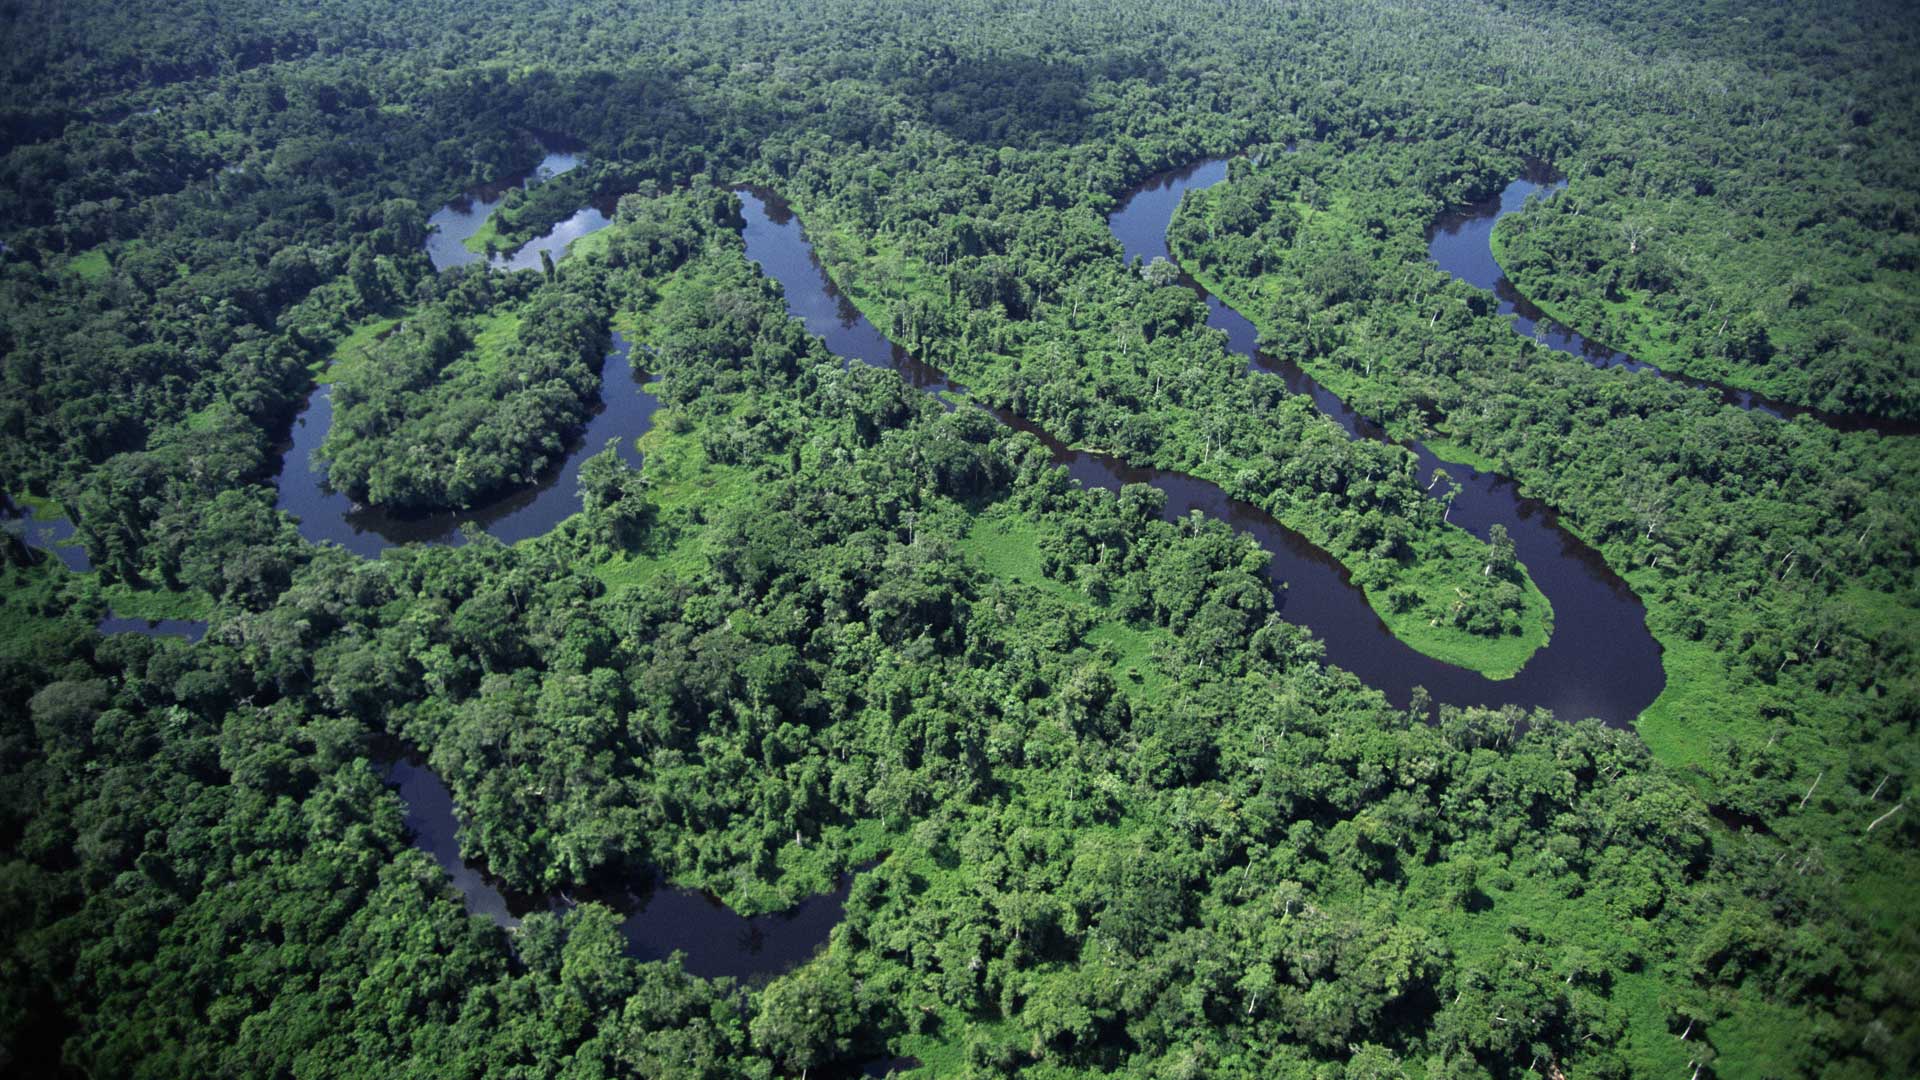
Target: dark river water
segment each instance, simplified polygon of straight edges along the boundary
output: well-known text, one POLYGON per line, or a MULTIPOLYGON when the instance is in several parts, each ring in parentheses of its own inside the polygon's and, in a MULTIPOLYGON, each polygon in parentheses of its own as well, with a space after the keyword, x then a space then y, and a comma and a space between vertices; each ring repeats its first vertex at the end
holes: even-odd
POLYGON ((463 243, 479 230, 511 189, 534 186, 578 167, 583 158, 571 152, 549 152, 533 173, 468 195, 442 208, 428 219, 432 230, 425 248, 434 267, 441 271, 487 259, 492 268, 511 271, 541 268, 540 254, 545 251, 557 261, 572 241, 610 224, 611 200, 579 210, 569 218, 553 226, 546 234, 509 253, 495 253, 489 258, 466 248, 463 243))
MULTIPOLYGON (((841 919, 852 877, 845 875, 836 891, 811 897, 785 912, 753 917, 741 917, 708 893, 668 886, 657 880, 645 883, 639 892, 593 896, 625 914, 621 930, 626 939, 628 955, 647 961, 665 960, 679 950, 687 972, 704 978, 729 977, 752 981, 774 976, 811 958, 841 919)), ((562 910, 571 902, 567 896, 530 897, 506 894, 485 872, 461 860, 457 836, 459 821, 450 790, 416 755, 400 753, 389 743, 378 749, 394 758, 385 766, 387 783, 397 790, 406 807, 406 823, 415 844, 444 868, 470 911, 511 929, 531 910, 562 910)))
MULTIPOLYGON (((313 456, 331 425, 331 386, 318 385, 294 420, 277 483, 279 508, 299 518, 302 535, 316 542, 330 541, 367 558, 396 543, 460 543, 462 529, 474 526, 507 543, 544 534, 578 509, 577 478, 582 462, 617 439, 621 458, 634 467, 640 462, 631 442, 646 431, 659 402, 641 388, 646 375, 632 364, 631 345, 618 332, 603 370, 601 406, 563 459, 534 484, 469 510, 424 514, 402 514, 360 504, 326 487, 324 469, 313 456)), ((578 167, 582 158, 572 151, 550 151, 533 173, 463 197, 432 215, 426 253, 440 271, 482 260, 463 246, 514 188, 534 185, 578 167)), ((588 207, 510 255, 494 255, 489 264, 502 271, 538 269, 543 250, 558 260, 570 242, 609 223, 610 207, 588 207)))
MULTIPOLYGON (((1393 636, 1335 560, 1257 507, 1232 499, 1212 483, 1177 472, 1132 467, 1109 455, 1070 449, 1018 417, 992 409, 1004 423, 1036 434, 1081 483, 1115 490, 1127 483, 1148 483, 1167 494, 1165 517, 1173 521, 1196 509, 1250 535, 1274 556, 1268 570, 1284 618, 1309 627, 1326 645, 1328 658, 1405 705, 1418 685, 1446 704, 1545 706, 1566 720, 1592 716, 1627 726, 1664 686, 1659 647, 1646 629, 1642 605, 1593 551, 1559 526, 1545 506, 1518 496, 1511 481, 1458 466, 1446 466, 1464 488, 1454 504, 1453 520, 1482 538, 1496 521, 1507 526, 1520 557, 1555 607, 1554 638, 1511 680, 1494 680, 1418 653, 1393 636)), ((767 191, 742 190, 747 255, 783 285, 789 309, 839 355, 899 371, 913 385, 935 393, 964 389, 888 341, 841 296, 817 260, 800 224, 784 201, 767 191)), ((1184 192, 1225 179, 1225 161, 1213 161, 1153 178, 1131 195, 1109 218, 1127 257, 1167 257, 1165 230, 1184 192)), ((1285 371, 1257 352, 1252 324, 1208 295, 1209 324, 1226 333, 1230 346, 1249 357, 1251 367, 1281 375, 1296 392, 1307 393, 1357 437, 1380 437, 1378 431, 1297 370, 1285 371)), ((1428 471, 1442 463, 1418 446, 1410 448, 1428 471)))
POLYGON ((1529 196, 1549 197, 1566 185, 1538 171, 1511 182, 1498 197, 1439 218, 1429 233, 1429 254, 1439 266, 1465 282, 1497 294, 1499 314, 1513 316, 1513 330, 1553 350, 1585 360, 1597 367, 1646 373, 1714 394, 1725 404, 1787 418, 1807 414, 1827 425, 1843 431, 1875 430, 1888 435, 1920 435, 1920 423, 1879 418, 1863 413, 1833 413, 1772 399, 1751 391, 1671 373, 1586 338, 1554 320, 1516 290, 1494 257, 1490 239, 1499 220, 1523 209, 1529 196))
MULTIPOLYGON (((1017 416, 995 410, 1007 424, 1036 434, 1080 482, 1112 489, 1139 481, 1166 492, 1169 521, 1198 509, 1250 535, 1273 555, 1269 570, 1284 617, 1309 627, 1327 645, 1328 657, 1404 704, 1417 684, 1448 703, 1545 705, 1564 718, 1594 716, 1627 725, 1662 687, 1659 650, 1645 629, 1643 608, 1591 550, 1556 525, 1550 510, 1518 496, 1505 478, 1449 465, 1464 489, 1454 504, 1454 520, 1483 539, 1492 523, 1505 523, 1526 565, 1555 606, 1554 638, 1513 680, 1495 681, 1423 656, 1394 639, 1335 560, 1258 508, 1227 498, 1216 485, 1177 472, 1134 468, 1110 456, 1069 449, 1017 416)), ((397 541, 457 542, 459 527, 472 523, 507 541, 543 533, 577 509, 576 474, 585 457, 617 438, 624 458, 637 465, 631 441, 646 430, 657 404, 632 366, 629 343, 619 336, 604 379, 604 405, 567 459, 541 484, 475 512, 402 519, 355 507, 343 496, 327 493, 310 459, 330 420, 329 388, 320 386, 295 426, 280 486, 280 507, 302 518, 302 533, 370 556, 397 541)), ((808 899, 788 912, 744 919, 707 894, 648 882, 637 892, 597 896, 627 914, 622 924, 631 956, 658 960, 680 950, 691 974, 761 980, 811 958, 841 918, 851 877, 835 891, 808 899)), ((944 398, 964 389, 884 338, 835 288, 787 205, 770 192, 742 191, 747 254, 784 287, 789 310, 841 357, 897 370, 913 385, 944 398)), ((558 909, 583 896, 513 897, 458 855, 458 819, 450 792, 420 758, 388 750, 387 780, 403 797, 414 842, 446 869, 470 910, 511 928, 529 911, 558 909)), ((1164 257, 1166 226, 1185 191, 1223 180, 1225 162, 1207 162, 1149 180, 1112 213, 1109 224, 1128 256, 1164 257)), ((1210 324, 1249 360, 1250 370, 1274 373, 1361 439, 1385 437, 1306 375, 1259 354, 1251 324, 1196 286, 1207 301, 1210 324)), ((203 625, 109 619, 112 628, 199 636, 203 625)), ((1411 445, 1425 470, 1441 464, 1421 446, 1411 445)), ((876 1073, 911 1063, 900 1059, 865 1064, 876 1073)))
POLYGON ((646 374, 632 363, 632 345, 618 332, 603 367, 601 405, 563 459, 537 483, 472 510, 421 515, 402 515, 356 504, 344 494, 326 489, 324 469, 312 454, 325 438, 331 421, 330 385, 318 386, 294 422, 278 482, 278 507, 299 518, 302 536, 317 542, 330 541, 370 558, 392 544, 412 542, 459 543, 461 528, 473 525, 508 543, 544 534, 579 509, 577 482, 581 464, 616 439, 621 459, 636 467, 641 462, 632 441, 648 430, 659 400, 642 388, 646 374))

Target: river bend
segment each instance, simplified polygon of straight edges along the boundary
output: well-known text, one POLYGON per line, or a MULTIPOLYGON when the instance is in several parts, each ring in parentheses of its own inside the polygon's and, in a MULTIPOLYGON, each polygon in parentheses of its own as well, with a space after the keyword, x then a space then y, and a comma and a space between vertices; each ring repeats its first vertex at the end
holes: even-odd
MULTIPOLYGON (((1175 520, 1196 509, 1250 535, 1273 556, 1268 570, 1283 617, 1307 627, 1326 644, 1327 658, 1404 705, 1418 685, 1446 704, 1541 706, 1568 720, 1594 716, 1616 725, 1627 726, 1665 686, 1658 645, 1646 629, 1644 607, 1588 546, 1560 527, 1549 509, 1518 494, 1511 480, 1448 464, 1464 487, 1454 504, 1454 520, 1483 539, 1496 521, 1507 526, 1521 559, 1555 608, 1555 634, 1513 679, 1493 680, 1413 651, 1390 632, 1337 561, 1257 507, 1230 498, 1215 484, 1178 472, 1133 467, 1109 455, 1069 448, 1006 410, 990 410, 1002 421, 1038 436, 1081 483, 1115 490, 1127 483, 1149 483, 1166 494, 1165 518, 1175 520)), ((911 357, 874 328, 833 285, 788 205, 771 191, 741 190, 747 254, 784 287, 788 309, 838 355, 899 371, 910 384, 936 394, 964 389, 936 369, 911 357)), ((1184 192, 1225 179, 1225 161, 1210 161, 1153 178, 1131 192, 1108 221, 1127 258, 1167 256, 1165 230, 1184 192)), ((1251 369, 1278 374, 1297 392, 1307 393, 1355 437, 1381 437, 1377 430, 1301 372, 1283 369, 1257 351, 1252 324, 1199 289, 1208 304, 1208 324, 1225 333, 1229 346, 1248 357, 1251 369)), ((1424 447, 1409 446, 1426 471, 1443 464, 1424 447)))

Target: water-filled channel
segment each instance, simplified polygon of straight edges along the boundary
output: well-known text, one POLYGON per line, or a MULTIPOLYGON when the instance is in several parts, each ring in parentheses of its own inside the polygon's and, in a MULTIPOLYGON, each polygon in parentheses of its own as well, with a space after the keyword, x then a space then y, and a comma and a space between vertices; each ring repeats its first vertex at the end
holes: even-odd
MULTIPOLYGON (((1614 724, 1628 725, 1664 686, 1659 647, 1645 628, 1644 608, 1590 548, 1556 525, 1550 510, 1519 495, 1505 478, 1449 465, 1464 489, 1454 503, 1454 519, 1484 539, 1493 522, 1506 524, 1520 557, 1555 607, 1554 638, 1513 679, 1496 681, 1418 653, 1393 636, 1335 560, 1258 508, 1229 498, 1217 485, 1177 472, 1132 467, 1109 455, 1071 449, 1005 410, 992 410, 1004 422, 1038 436, 1081 483, 1113 489, 1128 483, 1148 483, 1167 494, 1165 516, 1172 521, 1198 509, 1252 536, 1273 557, 1268 569, 1284 617, 1310 628, 1326 645, 1328 658, 1404 705, 1417 685, 1443 703, 1542 706, 1569 720, 1594 715, 1614 724)), ((962 389, 935 369, 910 357, 878 332, 833 286, 788 206, 769 191, 742 191, 747 255, 784 286, 789 309, 841 356, 897 370, 913 385, 934 393, 962 389)), ((1225 162, 1214 161, 1150 179, 1122 202, 1109 221, 1127 256, 1165 257, 1165 230, 1184 191, 1224 180, 1225 162)), ((1271 365, 1255 350, 1252 324, 1208 295, 1209 324, 1225 332, 1231 345, 1259 369, 1271 365)), ((1369 426, 1301 372, 1278 371, 1297 392, 1309 393, 1353 433, 1370 436, 1369 426)), ((1427 470, 1442 464, 1422 447, 1411 447, 1427 470)))
MULTIPOLYGON (((326 486, 324 469, 313 456, 332 424, 331 385, 318 385, 294 419, 279 475, 277 507, 299 518, 301 535, 315 542, 331 541, 367 558, 398 542, 459 543, 462 528, 472 525, 507 543, 543 534, 578 509, 577 478, 581 464, 615 438, 628 465, 640 464, 631 442, 646 431, 659 402, 641 388, 646 376, 632 363, 631 344, 617 332, 602 375, 601 406, 561 460, 536 482, 469 510, 422 514, 401 514, 359 504, 326 486)), ((426 250, 435 268, 441 271, 479 261, 483 256, 467 249, 463 242, 481 228, 510 190, 543 182, 579 166, 582 157, 570 151, 550 151, 532 173, 462 197, 433 214, 426 250)), ((539 268, 541 251, 560 258, 569 243, 608 224, 610 207, 588 207, 510 255, 493 255, 489 265, 507 271, 539 268)))
MULTIPOLYGON (((668 886, 656 879, 643 884, 640 891, 594 896, 625 914, 621 926, 630 956, 647 961, 665 960, 679 950, 688 973, 705 978, 726 977, 751 980, 777 975, 811 958, 841 919, 852 876, 846 874, 835 891, 810 897, 788 911, 753 917, 741 917, 708 893, 668 886)), ((415 844, 444 868, 470 911, 511 929, 531 910, 562 910, 576 898, 563 894, 537 898, 509 894, 479 868, 461 861, 457 836, 459 823, 450 789, 419 757, 385 742, 376 751, 392 758, 385 767, 386 782, 396 789, 406 807, 406 824, 415 844)))
POLYGON ((609 440, 618 440, 620 458, 633 467, 641 463, 632 442, 648 429, 659 400, 643 388, 646 373, 632 362, 632 344, 617 332, 602 371, 601 405, 563 458, 534 485, 518 489, 479 508, 422 515, 402 515, 354 503, 347 495, 326 488, 324 467, 313 458, 331 423, 331 386, 319 385, 294 423, 278 480, 278 508, 299 517, 301 534, 313 542, 330 541, 369 558, 392 544, 411 542, 459 543, 461 527, 473 524, 506 543, 544 534, 579 509, 577 478, 585 459, 603 450, 609 440))
POLYGON ((1513 316, 1512 329, 1548 348, 1584 360, 1600 368, 1615 368, 1644 373, 1717 395, 1725 404, 1787 418, 1805 414, 1842 431, 1876 430, 1887 435, 1920 435, 1920 423, 1890 420, 1861 413, 1835 413, 1772 399, 1748 390, 1668 372, 1586 338, 1548 316, 1516 289, 1494 257, 1490 240, 1500 219, 1524 209, 1530 196, 1548 197, 1565 187, 1565 183, 1537 170, 1510 183, 1497 197, 1441 217, 1429 232, 1429 256, 1443 269, 1463 281, 1496 294, 1499 314, 1513 316))
POLYGON ((558 151, 548 153, 532 173, 469 194, 443 207, 428 219, 432 229, 425 248, 435 270, 442 271, 486 259, 492 268, 510 271, 540 268, 543 251, 557 261, 571 242, 611 223, 612 200, 605 200, 582 209, 513 252, 487 255, 467 249, 465 241, 479 231, 511 190, 537 185, 578 167, 582 160, 578 153, 558 151))

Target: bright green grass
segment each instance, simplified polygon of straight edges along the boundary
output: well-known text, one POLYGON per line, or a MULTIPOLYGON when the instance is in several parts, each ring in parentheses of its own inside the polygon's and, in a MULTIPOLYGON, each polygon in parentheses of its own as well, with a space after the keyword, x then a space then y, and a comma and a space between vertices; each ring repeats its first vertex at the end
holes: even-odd
POLYGON ((471 318, 469 328, 473 341, 473 348, 466 358, 480 370, 490 375, 498 374, 509 350, 517 341, 522 317, 517 309, 491 311, 471 318))
POLYGON ((604 254, 611 245, 611 226, 587 234, 576 239, 567 246, 562 255, 563 260, 567 256, 584 255, 594 253, 604 254))
POLYGON ((1492 473, 1500 472, 1498 462, 1446 436, 1431 435, 1421 441, 1427 448, 1444 461, 1460 464, 1477 471, 1492 473))
POLYGON ((65 517, 64 511, 57 501, 49 497, 34 495, 30 493, 20 492, 9 497, 15 505, 31 510, 36 517, 43 521, 65 517))
POLYGON ((115 583, 102 587, 101 595, 114 615, 124 617, 154 620, 169 619, 206 620, 212 615, 214 598, 200 590, 171 590, 157 587, 137 588, 124 583, 115 583))
POLYGON ((927 1033, 904 1035, 894 1040, 892 1048, 897 1054, 914 1058, 921 1063, 920 1067, 898 1075, 917 1079, 961 1076, 967 1068, 967 1048, 963 1037, 971 1030, 991 1029, 1004 1026, 1004 1021, 992 1021, 969 1017, 959 1010, 943 1006, 934 1010, 935 1022, 927 1033))
POLYGON ((1713 1046, 1719 1052, 1714 1064, 1714 1075, 1723 1077, 1784 1078, 1814 1075, 1821 1063, 1809 1059, 1805 1037, 1807 1018, 1796 1011, 1770 1002, 1760 993, 1744 991, 1736 995, 1734 1004, 1728 1015, 1714 1022, 1711 1029, 1713 1046))
POLYGON ((656 415, 653 427, 636 441, 643 458, 649 498, 659 507, 662 520, 672 523, 673 539, 669 543, 618 553, 592 570, 613 591, 641 585, 668 571, 681 578, 693 577, 709 564, 702 543, 704 530, 688 523, 686 511, 697 504, 709 511, 751 500, 753 485, 749 469, 739 465, 721 465, 710 462, 700 444, 698 427, 683 422, 679 415, 664 409, 656 415))
POLYGON ((110 275, 111 267, 104 246, 99 246, 73 256, 67 262, 68 269, 89 282, 102 282, 110 275))
POLYGON ((463 240, 463 246, 472 253, 484 255, 488 253, 490 244, 497 245, 500 240, 499 225, 501 217, 497 210, 488 216, 474 233, 463 240))
POLYGON ((976 517, 960 543, 962 550, 977 559, 988 574, 1011 584, 1034 588, 1061 601, 1081 607, 1093 615, 1097 623, 1082 639, 1090 648, 1110 644, 1117 655, 1110 667, 1117 683, 1139 699, 1158 699, 1171 683, 1155 658, 1156 652, 1173 648, 1172 632, 1162 627, 1129 623, 1116 617, 1072 585, 1044 576, 1039 546, 1044 527, 1028 517, 1000 510, 991 510, 976 517))
POLYGON ((354 366, 366 362, 374 346, 412 313, 410 308, 391 315, 375 316, 357 325, 336 343, 326 359, 318 366, 315 376, 317 382, 329 383, 338 378, 340 374, 354 366))
POLYGON ((1513 927, 1524 927, 1547 936, 1557 957, 1570 947, 1585 951, 1597 974, 1605 970, 1612 978, 1610 989, 1589 978, 1583 988, 1608 998, 1628 1014, 1626 1053, 1635 1076, 1684 1074, 1688 1056, 1679 1042, 1666 1035, 1667 1010, 1661 998, 1678 985, 1653 969, 1625 972, 1611 969, 1603 959, 1608 950, 1630 941, 1644 926, 1641 920, 1609 910, 1603 899, 1609 891, 1591 887, 1571 898, 1550 877, 1531 873, 1526 854, 1517 854, 1510 869, 1481 873, 1479 887, 1491 904, 1483 911, 1470 911, 1436 902, 1434 878, 1440 867, 1418 866, 1409 872, 1408 888, 1399 896, 1399 919, 1421 925, 1445 940, 1460 970, 1489 969, 1500 962, 1500 951, 1513 927))

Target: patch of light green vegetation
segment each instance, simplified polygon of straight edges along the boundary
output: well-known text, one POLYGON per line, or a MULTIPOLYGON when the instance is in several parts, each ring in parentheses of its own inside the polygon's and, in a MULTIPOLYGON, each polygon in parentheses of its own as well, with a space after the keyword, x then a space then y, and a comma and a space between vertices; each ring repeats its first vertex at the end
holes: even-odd
POLYGON ((727 507, 745 502, 752 495, 751 471, 744 466, 712 463, 701 444, 698 426, 677 410, 664 409, 656 414, 653 427, 635 443, 642 456, 649 500, 659 507, 661 523, 648 543, 638 549, 616 553, 593 570, 612 592, 643 584, 667 572, 684 579, 696 575, 709 564, 703 541, 705 528, 694 520, 693 510, 699 507, 705 520, 727 507))
POLYGON ((104 245, 89 249, 70 258, 67 263, 68 269, 85 280, 92 282, 100 282, 105 280, 111 272, 111 266, 104 245))
POLYGON ((1018 595, 1028 592, 1085 614, 1093 623, 1081 642, 1106 657, 1116 682, 1137 699, 1159 699, 1170 686, 1170 680, 1156 658, 1160 652, 1173 650, 1172 633, 1163 627, 1133 623, 1121 618, 1107 603, 1098 602, 1071 584, 1048 577, 1043 572, 1040 548, 1044 528, 1029 517, 996 507, 975 517, 960 542, 961 548, 980 562, 982 568, 1018 595))
POLYGON ((364 362, 371 356, 373 347, 382 339, 389 334, 412 312, 408 309, 395 314, 375 316, 358 324, 336 343, 323 363, 318 367, 315 377, 318 383, 331 383, 350 367, 364 362))

